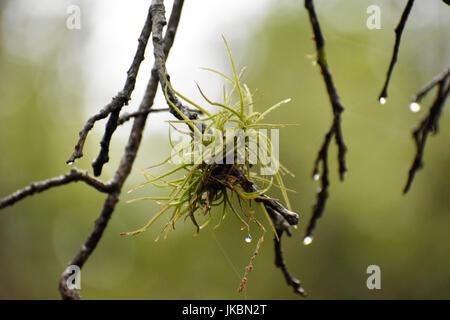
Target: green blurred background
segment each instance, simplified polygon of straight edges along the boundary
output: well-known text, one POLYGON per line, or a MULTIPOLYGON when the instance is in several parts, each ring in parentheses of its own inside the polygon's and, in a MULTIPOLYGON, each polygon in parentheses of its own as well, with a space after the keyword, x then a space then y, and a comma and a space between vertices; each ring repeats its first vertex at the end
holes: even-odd
MULTIPOLYGON (((327 40, 327 56, 340 95, 346 109, 343 115, 343 131, 348 150, 348 174, 344 183, 338 182, 335 145, 330 148, 331 188, 326 210, 317 227, 313 243, 307 248, 300 243, 311 214, 318 185, 310 176, 314 159, 331 122, 331 109, 319 69, 312 64, 315 54, 309 21, 301 1, 272 1, 263 19, 248 26, 245 20, 228 30, 230 43, 240 66, 247 65, 246 83, 260 93, 257 106, 260 110, 290 96, 294 101, 270 115, 270 122, 299 123, 280 132, 280 161, 297 176, 286 178, 285 184, 298 192, 290 196, 293 207, 301 214, 300 229, 282 243, 290 272, 301 279, 311 299, 450 299, 450 199, 449 195, 450 163, 450 121, 448 107, 442 114, 439 134, 428 139, 424 169, 418 172, 411 191, 404 197, 402 191, 415 151, 411 131, 426 114, 432 97, 426 98, 419 113, 411 113, 408 107, 411 96, 424 84, 447 65, 450 57, 450 8, 440 1, 418 1, 409 20, 392 80, 387 104, 382 106, 377 101, 391 54, 394 38, 394 29, 406 1, 322 1, 315 5, 327 40), (367 30, 366 7, 377 3, 382 9, 382 30, 367 30), (366 268, 373 263, 381 268, 381 290, 368 290, 366 268), (246 29, 249 37, 232 42, 241 29, 246 29)), ((89 115, 103 105, 92 106, 85 93, 96 70, 84 67, 88 57, 79 53, 88 40, 92 24, 80 33, 64 28, 66 14, 42 16, 30 20, 25 11, 13 10, 15 25, 9 25, 12 1, 1 0, 0 22, 0 198, 34 181, 65 173, 70 168, 64 163, 73 149, 79 130, 89 115), (34 34, 23 34, 33 22, 39 25, 34 34)), ((91 299, 298 299, 274 265, 272 236, 268 233, 254 264, 245 292, 240 294, 236 290, 256 243, 246 244, 238 221, 230 215, 219 229, 207 228, 194 238, 192 223, 180 223, 167 239, 153 242, 165 219, 140 236, 127 238, 119 236, 120 232, 133 230, 147 221, 158 208, 153 202, 124 203, 138 195, 124 192, 102 240, 82 271, 82 297, 91 299)), ((36 195, 0 212, 0 299, 58 299, 58 278, 90 232, 106 197, 79 182, 36 195)), ((145 136, 134 168, 141 168, 156 163, 169 153, 166 125, 145 136)), ((75 164, 80 168, 90 170, 90 163, 97 154, 104 123, 100 121, 88 137, 83 158, 75 164)), ((127 123, 112 140, 111 160, 101 179, 108 180, 117 166, 130 128, 127 123)), ((142 181, 142 175, 135 169, 127 181, 124 191, 142 181)), ((116 66, 123 75, 131 60, 127 59, 116 66)), ((103 95, 104 105, 118 89, 119 85, 103 95)), ((180 29, 195 16, 182 17, 180 29)), ((146 129, 153 127, 156 118, 150 115, 146 129)), ((178 48, 176 39, 174 49, 195 51, 203 48, 178 48)), ((221 48, 217 52, 226 64, 225 51, 221 48)), ((148 196, 154 190, 148 187, 140 193, 148 196)), ((183 78, 191 84, 196 79, 185 74, 183 78)), ((83 2, 83 12, 89 12, 89 2, 83 2)), ((146 64, 153 64, 148 50, 146 64)), ((147 73, 137 81, 147 81, 147 73)), ((135 107, 140 97, 134 94, 135 107)))

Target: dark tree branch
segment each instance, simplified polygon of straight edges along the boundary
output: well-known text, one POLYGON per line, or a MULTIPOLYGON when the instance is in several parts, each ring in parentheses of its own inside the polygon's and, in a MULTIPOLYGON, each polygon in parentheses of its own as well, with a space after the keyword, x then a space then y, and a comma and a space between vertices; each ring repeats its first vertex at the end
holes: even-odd
POLYGON ((414 178, 417 171, 423 167, 423 157, 427 138, 430 133, 435 134, 439 131, 439 119, 449 93, 450 87, 450 69, 448 69, 436 77, 431 81, 413 97, 412 102, 419 102, 433 87, 438 86, 438 91, 435 99, 429 111, 428 115, 424 118, 420 124, 413 132, 413 136, 416 146, 416 154, 413 162, 410 168, 407 181, 403 191, 405 195, 409 190, 412 184, 414 178))
POLYGON ((162 38, 162 28, 166 25, 164 1, 162 0, 156 0, 152 6, 154 5, 154 16, 153 20, 154 26, 152 33, 152 37, 154 49, 155 62, 158 67, 158 75, 162 90, 167 90, 167 94, 166 99, 171 113, 180 120, 184 118, 173 108, 172 104, 176 106, 176 108, 188 118, 193 120, 198 118, 198 112, 192 112, 185 106, 181 104, 176 95, 170 87, 168 82, 170 82, 170 77, 167 71, 166 64, 165 65, 166 56, 164 50, 164 44, 162 38))
POLYGON ((325 136, 324 141, 315 161, 313 172, 313 177, 315 180, 320 176, 322 187, 318 194, 317 200, 313 210, 312 216, 306 232, 305 239, 312 239, 312 233, 317 222, 324 210, 328 196, 328 189, 329 185, 328 174, 328 148, 333 137, 338 148, 338 168, 341 181, 343 181, 347 170, 345 156, 347 149, 343 138, 341 126, 341 115, 344 110, 344 107, 341 102, 332 78, 332 75, 327 63, 325 49, 325 41, 318 18, 315 11, 313 0, 305 0, 305 7, 308 12, 316 44, 317 58, 317 62, 321 69, 321 73, 323 77, 331 104, 333 113, 333 121, 331 127, 325 136), (322 165, 322 171, 319 169, 321 163, 322 165))
POLYGON ((289 225, 283 217, 277 212, 273 210, 269 207, 265 207, 268 213, 274 224, 277 235, 277 237, 274 237, 275 263, 276 267, 280 268, 283 274, 288 285, 292 287, 295 293, 305 296, 308 295, 301 284, 300 280, 293 276, 288 270, 285 262, 283 256, 281 244, 282 237, 284 232, 289 236, 291 236, 289 225))
POLYGON ((77 158, 81 158, 83 155, 83 149, 88 133, 93 127, 96 121, 106 118, 107 116, 111 114, 105 129, 105 133, 101 143, 101 150, 99 155, 93 164, 94 170, 94 175, 100 175, 103 164, 108 161, 108 153, 110 140, 117 126, 117 121, 120 111, 124 105, 127 105, 135 86, 137 76, 141 62, 144 60, 144 55, 152 27, 151 14, 149 9, 147 18, 140 36, 138 40, 139 42, 136 53, 130 68, 127 73, 127 78, 123 89, 114 97, 110 103, 103 108, 95 115, 89 118, 82 130, 79 133, 79 139, 71 156, 67 161, 67 163, 73 163, 77 158))
POLYGON ((396 37, 391 60, 387 73, 385 83, 381 92, 379 96, 379 101, 383 104, 388 95, 388 88, 392 73, 392 72, 397 61, 398 54, 402 35, 403 31, 409 15, 414 3, 414 0, 408 0, 408 1, 403 12, 400 20, 395 30, 396 37))
MULTIPOLYGON (((158 65, 156 60, 142 101, 139 108, 140 115, 135 117, 133 125, 125 151, 118 168, 113 178, 112 183, 116 184, 116 189, 107 196, 102 210, 99 217, 96 221, 93 230, 80 250, 69 265, 76 265, 81 268, 91 255, 100 240, 109 220, 118 201, 122 186, 130 173, 139 148, 148 113, 153 103, 158 84, 158 65)), ((164 40, 163 46, 165 55, 167 56, 172 46, 179 21, 184 0, 174 0, 171 16, 164 40)), ((80 296, 77 290, 69 289, 67 286, 68 273, 64 272, 61 277, 59 285, 60 292, 63 299, 79 299, 80 296)), ((157 27, 155 27, 154 19, 156 11, 160 10, 159 1, 153 0, 150 8, 151 16, 153 23, 153 33, 157 27)))
POLYGON ((104 183, 90 176, 87 172, 74 168, 67 173, 63 175, 38 182, 33 183, 26 187, 17 191, 10 195, 0 200, 0 209, 10 206, 23 199, 36 193, 40 193, 53 187, 64 185, 73 182, 83 181, 88 185, 103 193, 110 193, 114 188, 114 184, 110 183, 104 183))
MULTIPOLYGON (((149 9, 148 15, 140 36, 138 40, 139 42, 137 50, 131 66, 127 73, 128 75, 126 83, 123 92, 129 101, 132 91, 134 90, 136 79, 140 65, 144 58, 145 51, 152 28, 151 13, 149 9)), ((92 166, 95 176, 99 176, 105 163, 109 162, 109 148, 111 139, 118 125, 119 116, 123 105, 118 105, 111 109, 110 116, 106 125, 104 135, 100 143, 100 151, 96 159, 93 161, 92 166)))
MULTIPOLYGON (((292 275, 288 270, 284 260, 281 245, 282 236, 285 231, 291 237, 291 233, 289 226, 298 224, 298 214, 290 211, 283 207, 279 202, 264 195, 262 195, 263 199, 258 198, 254 201, 262 202, 272 221, 278 237, 274 237, 275 261, 275 266, 281 269, 287 283, 287 284, 293 288, 295 293, 306 296, 306 293, 302 286, 300 281, 292 275)), ((237 178, 243 190, 248 193, 253 193, 258 191, 258 189, 253 182, 249 181, 243 173, 233 166, 231 170, 230 174, 237 178)))

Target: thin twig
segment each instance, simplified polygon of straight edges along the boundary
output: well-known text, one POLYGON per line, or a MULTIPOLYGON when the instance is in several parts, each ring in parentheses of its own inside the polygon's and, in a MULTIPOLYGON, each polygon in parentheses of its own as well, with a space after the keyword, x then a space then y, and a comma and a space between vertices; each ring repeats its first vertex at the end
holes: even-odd
POLYGON ((387 73, 385 82, 382 90, 379 96, 379 101, 383 103, 388 95, 388 88, 392 73, 392 72, 397 61, 398 54, 402 35, 406 23, 409 15, 414 3, 414 0, 409 0, 405 7, 400 20, 395 30, 396 37, 391 60, 387 73))
POLYGON ((427 95, 429 91, 435 87, 437 85, 441 83, 446 79, 450 77, 450 67, 445 69, 443 69, 445 70, 436 76, 419 91, 416 95, 412 97, 411 101, 414 102, 418 103, 427 95))
POLYGON ((145 114, 154 113, 165 112, 169 111, 169 108, 166 108, 162 109, 153 109, 142 111, 138 111, 140 110, 130 113, 123 113, 120 117, 118 121, 118 125, 121 125, 125 123, 131 119, 145 114))
POLYGON ((305 7, 308 12, 313 32, 316 45, 317 57, 317 62, 321 69, 321 73, 323 77, 331 104, 333 113, 333 121, 331 126, 325 137, 324 141, 321 148, 318 153, 315 163, 312 176, 315 180, 320 176, 322 187, 318 194, 317 200, 313 210, 313 214, 306 232, 305 239, 312 239, 312 233, 317 221, 323 213, 328 196, 328 189, 329 185, 328 174, 328 148, 333 137, 338 148, 338 168, 341 181, 343 181, 347 170, 345 156, 347 149, 343 138, 341 126, 341 115, 344 110, 344 107, 341 102, 334 83, 331 72, 328 66, 325 50, 325 40, 323 36, 318 18, 315 11, 313 0, 305 0, 305 7), (321 163, 322 165, 322 171, 319 169, 321 163))
POLYGON ((123 89, 114 97, 110 103, 103 108, 95 115, 89 118, 82 130, 79 133, 79 139, 71 156, 67 161, 69 164, 74 162, 77 158, 81 158, 83 155, 83 149, 88 133, 93 127, 96 121, 106 118, 107 116, 111 114, 105 129, 105 133, 101 143, 101 150, 97 159, 95 160, 94 173, 97 177, 101 173, 102 161, 107 162, 108 156, 109 143, 113 133, 117 125, 117 121, 120 111, 124 105, 127 105, 135 86, 137 76, 141 62, 144 60, 144 55, 152 27, 151 14, 149 9, 148 15, 140 36, 138 40, 139 42, 132 64, 127 73, 127 78, 123 89))
MULTIPOLYGON (((153 109, 147 110, 143 112, 141 111, 137 111, 130 113, 123 113, 120 117, 118 121, 118 125, 121 125, 133 118, 141 115, 144 113, 153 113, 168 112, 171 110, 168 108, 162 108, 160 109, 153 109)), ((198 113, 199 115, 203 113, 199 110, 195 109, 190 109, 189 107, 189 111, 192 112, 198 113)))
POLYGON ((436 134, 439 129, 439 119, 449 93, 450 87, 450 74, 448 70, 442 73, 437 77, 436 77, 422 89, 413 98, 413 102, 420 101, 434 86, 438 85, 438 91, 435 99, 431 107, 427 116, 422 120, 420 124, 413 132, 413 136, 416 146, 416 154, 413 162, 410 168, 407 181, 403 191, 405 195, 409 191, 417 171, 423 167, 423 160, 425 147, 427 138, 429 133, 436 134))
POLYGON ((10 206, 23 199, 36 193, 40 193, 49 189, 53 187, 64 185, 73 182, 83 181, 88 185, 103 193, 109 193, 114 189, 114 185, 110 183, 104 183, 91 176, 87 172, 74 168, 66 174, 41 181, 32 183, 28 186, 15 192, 12 194, 0 200, 0 209, 10 206))
MULTIPOLYGON (((102 210, 99 217, 96 221, 93 230, 80 250, 69 265, 76 265, 81 269, 95 249, 100 240, 109 220, 118 201, 122 186, 130 173, 139 148, 148 113, 146 111, 150 109, 153 103, 158 84, 158 74, 157 70, 158 66, 155 61, 151 74, 143 99, 138 110, 143 113, 135 117, 133 125, 125 151, 118 168, 112 181, 117 185, 116 190, 108 195, 106 199, 102 210)), ((184 0, 174 0, 173 7, 164 40, 164 54, 167 56, 172 46, 179 21, 184 0)), ((63 299, 80 299, 79 291, 73 289, 69 289, 67 285, 68 273, 64 272, 61 277, 59 285, 60 292, 63 299)), ((156 9, 155 3, 160 2, 153 0, 150 9, 152 16, 152 20, 156 9)), ((152 33, 155 28, 153 25, 152 33)))

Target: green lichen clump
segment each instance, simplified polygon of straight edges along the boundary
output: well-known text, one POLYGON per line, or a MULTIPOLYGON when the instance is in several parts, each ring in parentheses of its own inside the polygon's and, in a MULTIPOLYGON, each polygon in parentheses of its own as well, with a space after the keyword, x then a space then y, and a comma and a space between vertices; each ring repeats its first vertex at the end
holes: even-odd
MULTIPOLYGON (((156 177, 148 171, 142 171, 146 181, 129 191, 131 191, 149 184, 167 190, 167 197, 146 197, 128 201, 154 200, 163 206, 146 225, 135 231, 122 233, 122 235, 136 235, 146 230, 160 217, 167 212, 171 212, 171 217, 158 236, 175 228, 176 222, 181 218, 190 218, 196 228, 196 234, 207 225, 213 218, 211 207, 220 207, 217 226, 221 224, 228 213, 235 215, 242 223, 242 230, 247 229, 250 236, 250 223, 254 222, 260 229, 265 231, 263 224, 257 219, 253 200, 264 198, 273 185, 281 190, 287 208, 291 210, 287 194, 288 189, 284 187, 281 174, 290 173, 278 161, 272 142, 267 133, 268 129, 280 128, 287 125, 263 123, 262 120, 271 112, 291 100, 286 99, 268 108, 262 113, 254 111, 254 103, 252 91, 241 80, 245 67, 238 73, 227 42, 223 36, 233 73, 232 77, 211 69, 205 69, 223 78, 230 86, 223 85, 223 102, 216 102, 211 100, 198 88, 206 103, 212 106, 215 112, 210 112, 173 89, 168 80, 165 90, 166 98, 171 107, 175 109, 183 120, 169 121, 169 141, 172 147, 172 154, 161 165, 168 163, 173 167, 168 171, 156 177), (204 114, 204 118, 192 120, 187 118, 168 98, 169 89, 180 98, 204 114), (186 137, 187 143, 175 145, 170 133, 170 127, 186 137), (243 183, 250 183, 257 187, 254 192, 244 192, 243 183), (183 123, 188 125, 190 131, 183 131, 175 127, 174 123, 183 123), (232 203, 233 196, 238 199, 239 210, 232 203), (179 178, 170 178, 179 171, 185 174, 179 178), (197 221, 200 214, 205 222, 200 225, 197 221)), ((273 231, 274 226, 262 202, 258 201, 273 231)))

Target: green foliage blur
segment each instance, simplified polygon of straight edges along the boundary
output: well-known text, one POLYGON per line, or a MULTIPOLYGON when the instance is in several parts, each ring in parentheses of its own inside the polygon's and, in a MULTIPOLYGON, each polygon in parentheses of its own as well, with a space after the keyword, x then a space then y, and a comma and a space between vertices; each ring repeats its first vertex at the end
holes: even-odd
MULTIPOLYGON (((315 199, 318 183, 310 178, 313 162, 331 122, 331 108, 319 68, 313 64, 315 53, 309 21, 301 1, 281 1, 274 4, 264 21, 260 21, 247 42, 231 44, 240 57, 239 66, 248 65, 245 81, 251 88, 257 88, 256 111, 289 97, 294 100, 267 117, 272 123, 299 123, 294 127, 283 128, 280 134, 280 160, 296 177, 285 177, 286 186, 298 192, 290 195, 293 208, 300 213, 300 227, 292 237, 283 239, 283 249, 289 270, 301 280, 311 299, 450 299, 450 293, 450 160, 450 122, 448 104, 441 117, 439 135, 429 137, 426 148, 424 169, 419 171, 408 195, 401 194, 415 151, 411 131, 426 114, 433 95, 424 100, 421 112, 411 113, 408 107, 411 96, 449 62, 450 8, 437 1, 433 13, 440 17, 424 20, 426 5, 422 4, 413 10, 401 46, 399 60, 392 79, 387 105, 380 105, 377 100, 391 55, 395 27, 404 4, 378 1, 382 8, 382 30, 367 30, 366 25, 368 1, 351 0, 332 5, 318 0, 317 10, 326 39, 327 58, 345 109, 343 116, 343 131, 348 150, 348 174, 344 183, 338 180, 335 145, 330 148, 330 197, 323 217, 318 223, 313 243, 305 248, 301 242, 315 199), (373 263, 381 268, 381 290, 368 290, 366 268, 373 263)), ((160 221, 138 237, 120 237, 120 232, 133 230, 145 223, 159 208, 152 202, 124 203, 140 194, 126 194, 127 190, 144 179, 135 169, 128 180, 109 225, 98 247, 82 270, 82 297, 88 299, 298 299, 274 265, 272 234, 267 232, 244 293, 236 291, 259 237, 255 231, 251 245, 244 242, 245 235, 235 217, 229 216, 220 228, 213 229, 215 221, 195 238, 192 222, 180 223, 165 241, 153 242, 166 219, 160 221)), ((91 71, 84 70, 82 59, 73 43, 83 46, 86 36, 63 28, 65 16, 44 22, 47 31, 35 45, 46 47, 38 53, 20 42, 13 51, 5 38, 5 32, 16 32, 0 17, 0 198, 30 183, 65 173, 70 168, 64 163, 72 151, 80 129, 86 119, 84 92, 91 71)), ((90 232, 103 204, 105 196, 79 182, 38 194, 0 212, 0 299, 58 299, 59 276, 90 232)), ((170 152, 165 133, 157 133, 144 139, 134 168, 143 168, 162 159, 170 152)), ((104 123, 100 121, 88 138, 83 158, 76 163, 77 167, 91 171, 90 162, 97 154, 104 123)), ((128 123, 112 141, 111 160, 102 179, 110 179, 118 163, 130 128, 128 123)), ((148 196, 153 189, 139 191, 148 196)))

